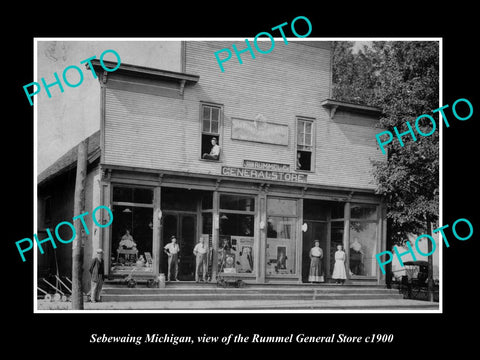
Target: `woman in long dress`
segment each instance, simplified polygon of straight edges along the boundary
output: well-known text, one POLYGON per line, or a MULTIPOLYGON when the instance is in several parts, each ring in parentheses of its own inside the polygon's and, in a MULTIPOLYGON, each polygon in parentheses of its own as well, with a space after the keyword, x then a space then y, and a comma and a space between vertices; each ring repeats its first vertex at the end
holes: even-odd
POLYGON ((319 240, 314 240, 314 247, 311 248, 309 256, 311 260, 310 269, 308 280, 310 283, 315 282, 324 282, 324 278, 322 268, 322 264, 323 252, 319 245, 320 244, 319 240))
POLYGON ((339 244, 338 246, 337 244, 337 250, 335 253, 335 261, 334 268, 332 276, 332 278, 336 280, 337 283, 341 283, 343 284, 346 278, 345 259, 345 253, 343 250, 343 246, 339 244))

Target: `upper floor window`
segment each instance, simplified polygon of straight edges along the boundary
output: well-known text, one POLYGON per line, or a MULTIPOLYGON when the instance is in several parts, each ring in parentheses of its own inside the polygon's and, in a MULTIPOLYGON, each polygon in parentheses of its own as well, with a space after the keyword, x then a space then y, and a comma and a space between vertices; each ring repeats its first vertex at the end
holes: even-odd
POLYGON ((202 104, 201 109, 202 130, 201 141, 201 149, 202 159, 215 160, 219 160, 221 151, 220 144, 220 138, 221 116, 222 108, 219 106, 206 104, 202 104))
POLYGON ((314 131, 313 122, 311 119, 297 118, 297 132, 296 155, 296 169, 298 170, 313 171, 314 145, 314 131))

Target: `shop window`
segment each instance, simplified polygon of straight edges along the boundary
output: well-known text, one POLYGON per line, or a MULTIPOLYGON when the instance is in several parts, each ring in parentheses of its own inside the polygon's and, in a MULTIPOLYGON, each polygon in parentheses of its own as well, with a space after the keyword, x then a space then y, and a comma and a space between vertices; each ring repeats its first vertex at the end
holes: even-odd
POLYGON ((129 206, 113 205, 112 209, 115 220, 112 225, 111 265, 112 272, 128 274, 132 271, 153 271, 152 246, 153 212, 152 208, 129 206))
POLYGON ((127 274, 133 271, 153 271, 152 243, 153 235, 153 189, 147 188, 121 186, 113 185, 112 211, 115 219, 111 227, 111 249, 110 256, 112 272, 116 273, 127 274))
POLYGON ((352 204, 351 207, 351 219, 368 220, 377 220, 376 205, 356 204, 352 204))
POLYGON ((202 132, 201 139, 201 155, 202 159, 217 161, 220 160, 221 153, 220 142, 221 141, 220 137, 221 115, 222 110, 221 107, 212 105, 202 104, 201 109, 202 132))
POLYGON ((153 190, 149 188, 139 188, 119 186, 115 186, 113 189, 113 201, 118 202, 138 203, 147 204, 153 204, 153 190))
POLYGON ((297 131, 296 154, 296 170, 313 171, 313 154, 314 146, 313 121, 308 119, 297 118, 297 131))
POLYGON ((268 214, 275 215, 296 216, 297 212, 297 204, 296 200, 285 199, 275 198, 267 198, 267 204, 268 214))
POLYGON ((253 211, 255 210, 254 202, 254 198, 248 196, 234 195, 230 195, 222 194, 220 197, 220 209, 230 210, 253 211))
POLYGON ((376 220, 377 216, 376 205, 351 204, 351 214, 349 248, 349 263, 351 275, 366 276, 376 276, 376 264, 375 257, 377 245, 377 225, 376 220))
POLYGON ((296 242, 296 223, 297 221, 296 200, 273 198, 267 198, 267 237, 266 260, 266 275, 287 274, 295 274, 296 242))
POLYGON ((255 198, 250 196, 246 196, 222 194, 220 196, 219 230, 220 236, 218 255, 218 273, 254 273, 254 220, 255 198))
POLYGON ((253 236, 253 226, 254 222, 253 219, 253 215, 249 215, 230 213, 220 213, 220 235, 241 236, 253 236))

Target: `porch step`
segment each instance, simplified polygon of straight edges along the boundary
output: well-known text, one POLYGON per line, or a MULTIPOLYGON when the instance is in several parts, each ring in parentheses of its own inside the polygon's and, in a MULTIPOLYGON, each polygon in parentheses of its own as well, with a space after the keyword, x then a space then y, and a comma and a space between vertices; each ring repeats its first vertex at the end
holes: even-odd
POLYGON ((318 285, 314 286, 257 285, 248 285, 243 288, 221 288, 213 284, 179 284, 175 283, 164 288, 149 288, 139 285, 134 288, 129 288, 124 285, 106 284, 102 291, 102 301, 108 302, 137 301, 217 301, 230 300, 234 301, 249 300, 283 300, 287 301, 294 300, 345 300, 394 299, 402 299, 403 297, 397 290, 389 289, 379 286, 318 285))

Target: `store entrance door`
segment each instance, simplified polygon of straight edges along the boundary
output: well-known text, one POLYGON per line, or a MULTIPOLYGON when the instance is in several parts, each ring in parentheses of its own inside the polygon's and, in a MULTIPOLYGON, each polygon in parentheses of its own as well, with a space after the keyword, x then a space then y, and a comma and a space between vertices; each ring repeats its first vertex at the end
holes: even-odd
MULTIPOLYGON (((163 217, 163 242, 164 246, 169 243, 172 235, 175 235, 180 248, 179 260, 178 279, 181 281, 193 281, 195 273, 195 258, 193 254, 193 249, 196 242, 196 214, 179 212, 171 213, 167 211, 163 217)), ((167 274, 168 270, 168 257, 161 248, 163 262, 162 260, 161 272, 167 274)))
POLYGON ((314 245, 314 240, 320 240, 320 247, 323 251, 322 268, 324 277, 326 280, 327 261, 329 257, 327 249, 327 222, 311 221, 304 221, 307 225, 307 231, 303 233, 302 268, 302 282, 308 282, 308 279, 310 267, 310 250, 314 245))

